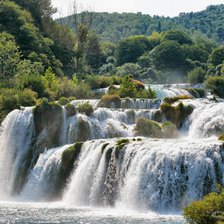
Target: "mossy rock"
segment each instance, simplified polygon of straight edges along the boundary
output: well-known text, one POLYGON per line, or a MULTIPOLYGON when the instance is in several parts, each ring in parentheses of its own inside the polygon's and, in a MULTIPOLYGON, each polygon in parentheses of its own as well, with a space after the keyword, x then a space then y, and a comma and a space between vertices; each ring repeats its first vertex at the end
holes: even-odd
POLYGON ((185 106, 181 101, 177 106, 173 106, 170 104, 165 102, 165 103, 162 104, 160 108, 166 119, 176 125, 177 128, 181 128, 186 118, 193 112, 194 108, 190 105, 185 106))
POLYGON ((179 100, 192 99, 192 97, 188 95, 182 95, 178 96, 172 97, 167 97, 163 100, 165 103, 172 104, 179 100))
POLYGON ((86 114, 87 116, 91 116, 92 115, 94 111, 93 106, 88 102, 84 102, 86 103, 79 104, 77 107, 77 109, 79 113, 86 114))
POLYGON ((119 95, 113 94, 115 95, 106 95, 102 96, 102 97, 98 105, 98 107, 103 107, 110 108, 114 106, 117 108, 120 108, 121 106, 121 100, 119 95))
POLYGON ((157 122, 162 122, 163 115, 161 110, 156 110, 154 114, 153 115, 153 120, 157 122))
POLYGON ((67 103, 65 107, 68 118, 69 116, 73 116, 78 113, 77 112, 77 111, 74 105, 69 103, 68 105, 67 103))
POLYGON ((119 155, 123 147, 129 143, 131 141, 128 139, 119 139, 116 144, 115 152, 115 156, 118 160, 119 156, 119 155))
POLYGON ((187 88, 186 90, 193 96, 196 98, 203 98, 205 95, 205 90, 201 88, 187 88))
POLYGON ((144 83, 138 80, 132 80, 134 84, 137 91, 145 89, 145 87, 144 83))
POLYGON ((165 122, 162 126, 163 134, 164 138, 170 138, 168 139, 172 138, 170 139, 174 138, 178 138, 178 132, 176 127, 173 123, 169 122, 165 122))
POLYGON ((223 141, 224 143, 224 133, 223 133, 219 136, 218 140, 223 141))
POLYGON ((42 101, 41 103, 36 106, 33 110, 36 137, 37 137, 45 130, 48 137, 47 146, 48 148, 52 147, 60 145, 59 144, 60 134, 62 118, 62 108, 59 104, 55 103, 49 103, 46 101, 42 101))
POLYGON ((161 127, 159 123, 156 122, 146 118, 141 117, 136 120, 135 133, 135 135, 145 136, 145 137, 162 138, 163 136, 163 132, 161 127))
POLYGON ((76 143, 65 150, 63 151, 62 156, 61 165, 62 169, 68 173, 70 173, 73 167, 74 163, 78 156, 81 150, 83 143, 84 142, 78 142, 76 143))
POLYGON ((89 140, 91 136, 91 130, 88 120, 86 120, 82 117, 78 117, 77 126, 78 124, 77 131, 77 137, 76 135, 77 139, 75 140, 80 141, 84 141, 82 142, 89 140))
POLYGON ((122 107, 125 108, 132 108, 133 102, 133 100, 131 98, 127 97, 123 99, 122 100, 122 107))

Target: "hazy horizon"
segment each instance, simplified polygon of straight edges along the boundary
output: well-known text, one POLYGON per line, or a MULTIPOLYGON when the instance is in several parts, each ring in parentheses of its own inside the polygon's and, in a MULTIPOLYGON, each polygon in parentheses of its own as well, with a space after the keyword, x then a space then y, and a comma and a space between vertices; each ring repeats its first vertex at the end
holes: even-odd
MULTIPOLYGON (((152 1, 144 0, 138 0, 138 2, 135 0, 115 0, 111 1, 99 0, 87 0, 83 3, 84 2, 80 0, 76 0, 79 6, 84 9, 90 9, 96 12, 116 12, 120 13, 125 12, 131 12, 135 13, 140 12, 144 14, 148 14, 152 16, 156 15, 161 16, 167 16, 171 17, 178 16, 180 13, 195 12, 203 10, 210 5, 214 5, 223 4, 223 0, 199 0, 196 2, 193 0, 182 0, 180 3, 180 0, 171 0, 167 1, 161 0, 152 1)), ((58 13, 53 17, 57 17, 66 16, 72 13, 72 9, 71 11, 73 0, 59 1, 61 0, 52 0, 53 6, 58 8, 58 13)))

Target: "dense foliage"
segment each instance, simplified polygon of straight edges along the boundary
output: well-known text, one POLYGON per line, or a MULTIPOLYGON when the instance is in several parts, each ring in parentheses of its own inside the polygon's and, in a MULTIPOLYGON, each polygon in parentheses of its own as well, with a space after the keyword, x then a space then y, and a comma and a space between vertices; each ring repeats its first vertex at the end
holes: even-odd
POLYGON ((215 193, 211 193, 207 196, 205 196, 203 200, 193 202, 188 205, 184 210, 184 216, 189 224, 221 224, 224 219, 223 213, 224 211, 224 194, 223 189, 221 192, 215 193))
MULTIPOLYGON (((62 105, 71 102, 66 98, 79 99, 88 99, 94 97, 101 97, 102 93, 96 89, 109 87, 108 95, 103 98, 104 104, 114 100, 120 97, 147 98, 156 98, 155 92, 145 87, 143 82, 152 83, 175 83, 188 81, 195 84, 205 81, 206 87, 219 97, 223 97, 224 55, 223 46, 219 45, 222 41, 222 25, 223 17, 219 16, 223 11, 223 5, 209 7, 200 13, 182 14, 178 17, 172 19, 163 17, 151 17, 140 13, 136 14, 127 13, 119 14, 98 13, 84 12, 80 14, 75 14, 70 18, 61 19, 59 23, 53 20, 52 16, 56 10, 52 6, 50 0, 34 0, 30 1, 20 0, 6 0, 0 2, 0 118, 2 119, 8 112, 21 106, 29 106, 34 104, 42 98, 52 101, 58 100, 62 105), (209 31, 208 35, 212 40, 194 31, 209 31), (187 25, 192 24, 185 33, 183 28, 179 29, 181 24, 187 25), (67 26, 75 19, 74 32, 67 26), (218 40, 218 45, 213 40, 218 40), (206 29, 201 28, 206 25, 206 29), (100 26, 101 31, 97 30, 100 26)), ((92 109, 86 105, 81 105, 79 110, 90 114, 92 109)), ((199 97, 204 94, 194 89, 188 90, 199 97)))
MULTIPOLYGON (((220 42, 224 42, 224 16, 223 18, 224 10, 224 5, 217 6, 211 6, 207 7, 204 11, 193 13, 182 13, 177 17, 172 18, 146 15, 141 13, 121 13, 95 13, 94 16, 93 28, 95 32, 101 36, 102 40, 107 41, 118 41, 124 38, 135 35, 145 35, 149 36, 154 32, 160 32, 175 29, 187 30, 190 33, 202 33, 208 37, 220 42)), ((74 23, 71 19, 69 24, 74 30, 74 23)), ((67 23, 69 19, 68 17, 64 19, 67 23)))

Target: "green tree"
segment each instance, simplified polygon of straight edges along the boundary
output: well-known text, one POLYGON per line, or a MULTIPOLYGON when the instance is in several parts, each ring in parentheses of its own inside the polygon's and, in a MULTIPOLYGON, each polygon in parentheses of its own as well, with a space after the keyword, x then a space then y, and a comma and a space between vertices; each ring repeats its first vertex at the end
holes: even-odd
POLYGON ((186 44, 192 44, 192 41, 190 37, 183 32, 178 30, 169 30, 171 31, 164 32, 162 36, 162 41, 175 41, 181 45, 186 44))
POLYGON ((123 97, 135 97, 136 93, 136 88, 134 83, 130 75, 126 75, 123 79, 121 84, 120 87, 120 96, 123 97))
POLYGON ((129 37, 123 40, 118 44, 116 57, 117 59, 117 63, 118 65, 122 65, 126 63, 135 63, 139 57, 147 51, 151 50, 152 48, 151 44, 149 40, 146 36, 131 36, 133 37, 129 37))
POLYGON ((155 67, 160 70, 163 69, 175 69, 182 68, 185 63, 185 56, 180 44, 175 41, 165 41, 160 44, 160 45, 156 47, 150 52, 151 58, 152 61, 155 67))
POLYGON ((205 78, 206 72, 205 70, 200 67, 198 67, 194 69, 187 74, 187 80, 191 83, 195 84, 199 83, 203 83, 205 78))
POLYGON ((212 65, 216 66, 223 63, 224 61, 224 46, 222 46, 213 50, 210 56, 210 61, 212 64, 212 65))
POLYGON ((17 67, 17 66, 20 61, 20 54, 18 46, 17 46, 13 36, 4 32, 2 33, 0 33, 0 80, 2 81, 6 79, 11 79, 16 75, 17 67))
POLYGON ((121 77, 125 77, 127 75, 131 75, 135 78, 138 78, 140 73, 141 67, 137 64, 131 63, 127 63, 117 68, 117 70, 116 75, 121 77))
POLYGON ((206 83, 206 87, 212 91, 212 92, 220 97, 224 98, 224 76, 213 76, 215 77, 211 77, 207 79, 205 85, 206 83))

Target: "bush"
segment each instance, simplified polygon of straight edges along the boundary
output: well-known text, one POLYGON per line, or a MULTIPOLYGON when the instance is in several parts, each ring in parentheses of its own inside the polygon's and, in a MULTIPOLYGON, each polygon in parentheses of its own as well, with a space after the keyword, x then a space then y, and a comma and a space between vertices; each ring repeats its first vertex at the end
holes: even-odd
POLYGON ((224 76, 213 76, 215 77, 210 77, 206 82, 205 84, 207 88, 211 90, 212 92, 213 93, 222 98, 224 98, 224 76))
POLYGON ((158 138, 162 138, 163 136, 162 128, 160 127, 159 123, 155 122, 156 121, 148 120, 150 119, 140 117, 136 120, 135 133, 138 137, 138 135, 148 137, 158 138))
POLYGON ((89 75, 86 80, 86 81, 90 86, 92 89, 96 89, 103 88, 107 87, 113 84, 113 79, 110 77, 105 76, 93 75, 89 75))
POLYGON ((58 101, 59 104, 61 105, 65 105, 69 103, 70 102, 68 98, 64 97, 61 97, 58 101))
POLYGON ((223 191, 220 193, 211 193, 207 196, 205 196, 203 200, 199 201, 191 202, 184 210, 184 216, 188 223, 191 224, 215 224, 220 223, 218 222, 224 219, 223 214, 221 216, 217 216, 216 213, 222 213, 224 212, 224 193, 223 191))
POLYGON ((90 102, 85 102, 87 103, 79 104, 77 107, 77 109, 79 113, 82 113, 88 115, 86 116, 91 116, 94 111, 94 110, 91 104, 88 103, 90 102))
POLYGON ((121 106, 121 100, 119 95, 113 94, 115 95, 104 95, 101 99, 98 105, 100 107, 105 107, 109 108, 114 104, 116 108, 120 108, 121 106))

